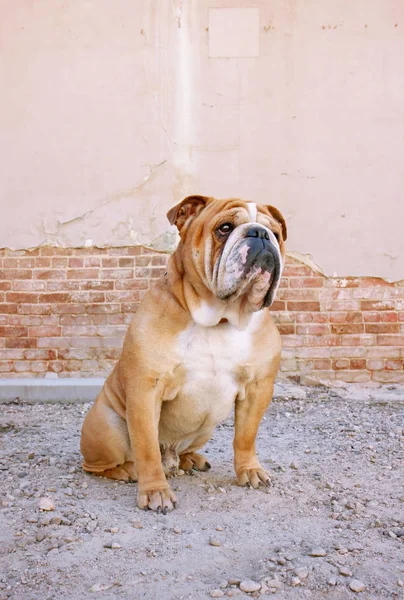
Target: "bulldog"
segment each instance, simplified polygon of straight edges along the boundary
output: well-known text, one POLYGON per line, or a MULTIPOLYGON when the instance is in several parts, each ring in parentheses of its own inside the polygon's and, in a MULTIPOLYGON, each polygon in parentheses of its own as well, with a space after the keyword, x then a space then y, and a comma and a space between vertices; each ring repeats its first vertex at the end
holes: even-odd
POLYGON ((186 198, 167 213, 168 221, 179 229, 180 243, 169 260, 167 272, 145 296, 126 334, 122 354, 85 419, 81 437, 81 450, 84 458, 83 469, 94 474, 118 480, 138 482, 137 506, 166 514, 176 506, 176 498, 165 476, 179 468, 205 470, 211 466, 202 454, 197 453, 211 437, 215 426, 227 417, 234 404, 235 410, 234 462, 238 485, 256 488, 271 481, 256 456, 255 442, 260 422, 272 398, 274 381, 280 363, 281 345, 280 335, 267 309, 273 302, 282 272, 287 231, 284 218, 275 207, 235 199, 221 200, 195 195, 186 198))

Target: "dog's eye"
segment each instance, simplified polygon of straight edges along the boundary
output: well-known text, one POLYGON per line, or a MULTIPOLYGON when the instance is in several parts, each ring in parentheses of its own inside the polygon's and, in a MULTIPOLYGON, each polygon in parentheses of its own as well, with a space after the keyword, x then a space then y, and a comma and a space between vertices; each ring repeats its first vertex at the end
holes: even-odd
POLYGON ((227 223, 223 223, 219 228, 218 226, 217 230, 220 234, 225 235, 229 233, 233 230, 233 226, 231 223, 225 222, 227 223))
POLYGON ((280 240, 280 236, 278 232, 273 232, 274 235, 278 242, 279 244, 280 240))

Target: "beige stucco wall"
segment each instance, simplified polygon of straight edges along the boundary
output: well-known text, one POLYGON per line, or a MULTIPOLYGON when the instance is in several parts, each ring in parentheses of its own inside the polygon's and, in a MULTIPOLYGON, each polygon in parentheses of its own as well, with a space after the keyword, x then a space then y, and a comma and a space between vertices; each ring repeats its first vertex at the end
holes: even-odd
POLYGON ((46 243, 74 246, 147 243, 165 249, 176 240, 164 217, 168 208, 188 193, 203 193, 220 197, 237 196, 277 205, 287 217, 290 233, 289 250, 306 253, 329 275, 376 275, 394 279, 404 278, 404 3, 400 0, 231 0, 2 0, 0 7, 0 200, 1 204, 0 245, 23 249, 46 243), (250 8, 246 13, 216 11, 221 8, 250 8))

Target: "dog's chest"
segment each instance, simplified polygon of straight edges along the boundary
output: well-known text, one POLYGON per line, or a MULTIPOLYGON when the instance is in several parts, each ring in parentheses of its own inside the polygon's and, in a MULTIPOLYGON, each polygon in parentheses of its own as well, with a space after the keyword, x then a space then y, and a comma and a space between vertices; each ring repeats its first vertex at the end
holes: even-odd
POLYGON ((215 424, 226 417, 239 390, 239 382, 240 376, 251 355, 252 341, 252 333, 250 327, 243 331, 239 331, 227 323, 213 327, 204 327, 197 325, 192 325, 180 335, 179 344, 180 359, 184 370, 184 380, 180 394, 181 398, 186 401, 191 410, 210 419, 215 424))

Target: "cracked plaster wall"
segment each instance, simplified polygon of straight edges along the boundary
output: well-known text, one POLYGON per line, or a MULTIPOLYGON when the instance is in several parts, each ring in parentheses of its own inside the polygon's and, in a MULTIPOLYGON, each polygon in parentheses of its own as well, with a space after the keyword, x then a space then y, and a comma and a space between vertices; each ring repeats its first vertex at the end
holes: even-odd
MULTIPOLYGON (((219 196, 238 196, 278 206, 289 220, 289 250, 308 255, 328 275, 371 275, 394 279, 404 278, 403 192, 404 120, 404 4, 399 0, 322 0, 229 1, 225 0, 154 0, 147 2, 92 0, 73 2, 66 0, 3 0, 0 7, 0 157, 1 247, 28 248, 47 243, 65 246, 147 244, 160 249, 171 249, 177 237, 164 218, 169 207, 190 192, 219 196), (257 8, 259 13, 258 56, 234 58, 209 58, 210 8, 257 8)), ((232 27, 219 34, 219 46, 231 45, 232 27)))

